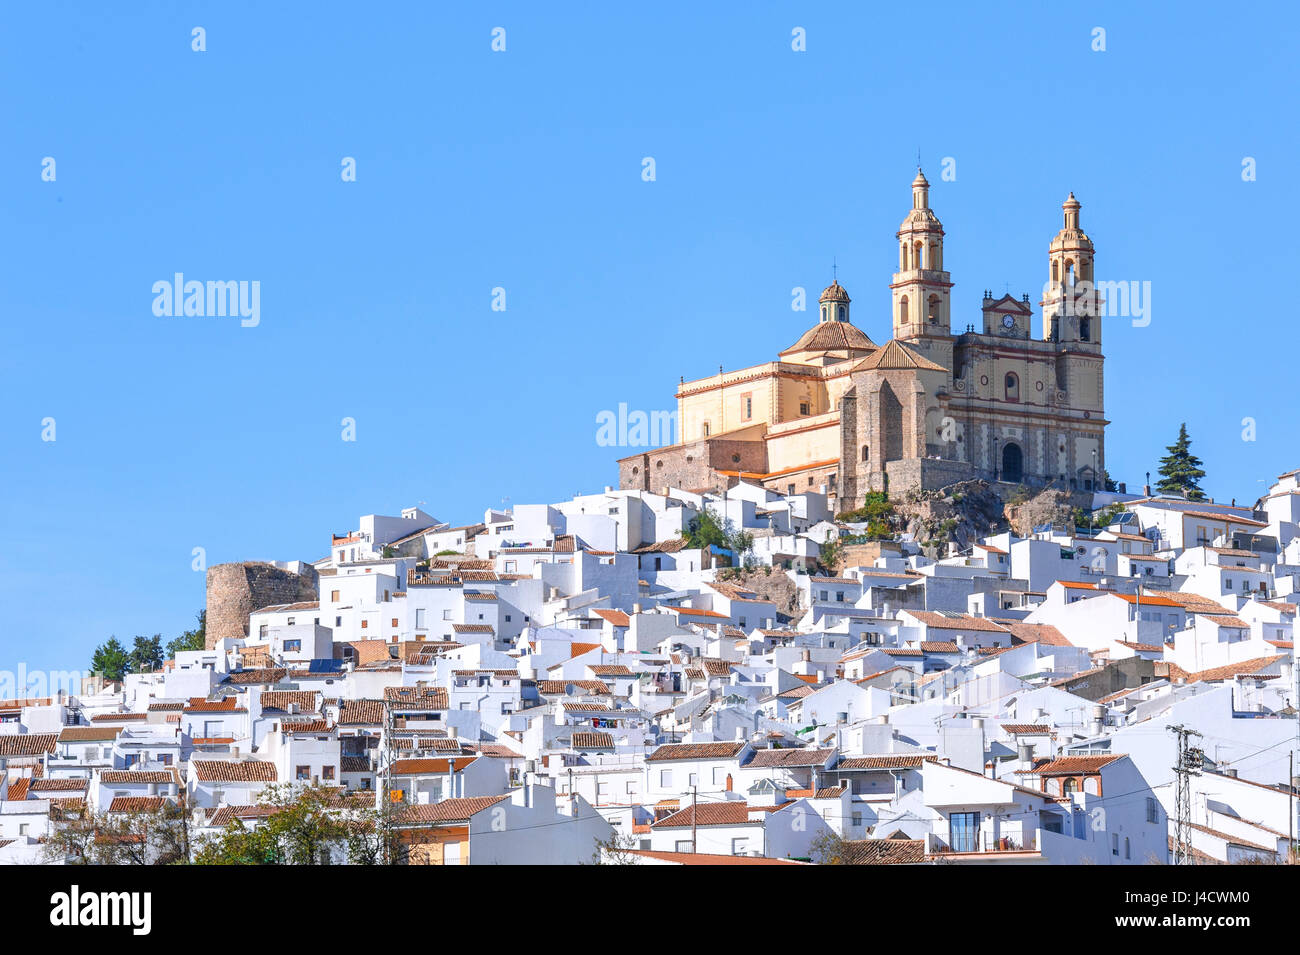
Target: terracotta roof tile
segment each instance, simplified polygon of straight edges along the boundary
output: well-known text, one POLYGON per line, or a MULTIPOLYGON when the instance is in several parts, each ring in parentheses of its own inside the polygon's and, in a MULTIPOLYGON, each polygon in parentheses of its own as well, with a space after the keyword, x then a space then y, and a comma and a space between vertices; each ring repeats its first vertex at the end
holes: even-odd
POLYGON ((0 757, 13 757, 32 756, 54 752, 55 745, 59 738, 59 734, 15 734, 0 736, 0 757))
POLYGON ((703 743, 676 743, 662 744, 649 755, 644 758, 646 762, 673 760, 724 759, 733 758, 743 750, 746 744, 739 742, 707 742, 703 743))
POLYGON ((744 768, 791 767, 807 767, 824 765, 835 753, 834 749, 774 749, 757 749, 744 768))
POLYGON ((278 777, 275 764, 265 760, 247 760, 237 761, 215 760, 192 760, 191 765, 198 780, 208 782, 276 782, 278 777))
POLYGON ((448 799, 437 803, 408 806, 401 814, 400 824, 410 826, 433 825, 445 823, 466 823, 473 816, 511 797, 508 795, 448 799))

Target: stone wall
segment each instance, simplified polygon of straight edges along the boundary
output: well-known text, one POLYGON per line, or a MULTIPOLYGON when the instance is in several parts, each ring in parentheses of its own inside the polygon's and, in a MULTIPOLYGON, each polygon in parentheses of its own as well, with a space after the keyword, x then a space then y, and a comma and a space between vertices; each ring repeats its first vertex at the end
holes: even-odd
POLYGON ((974 479, 976 475, 975 469, 967 462, 923 458, 890 461, 887 466, 890 499, 899 497, 910 489, 937 490, 957 483, 974 479))
POLYGON ((209 650, 222 638, 240 639, 248 636, 249 614, 269 605, 319 600, 317 583, 314 579, 262 562, 243 562, 214 565, 206 571, 206 645, 209 650))
POLYGON ((718 473, 727 470, 763 474, 767 469, 766 445, 764 441, 712 437, 630 456, 619 460, 619 486, 623 489, 639 489, 661 494, 666 487, 690 490, 711 489, 721 491, 736 483, 736 478, 718 473))

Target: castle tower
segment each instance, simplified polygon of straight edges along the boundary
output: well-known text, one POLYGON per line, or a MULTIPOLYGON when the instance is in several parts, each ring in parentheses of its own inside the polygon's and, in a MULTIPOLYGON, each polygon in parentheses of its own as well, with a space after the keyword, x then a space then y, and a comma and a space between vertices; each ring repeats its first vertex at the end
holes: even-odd
POLYGON ((1049 246, 1049 277, 1041 304, 1043 308, 1045 340, 1066 344, 1084 343, 1101 346, 1100 308, 1102 302, 1095 289, 1093 241, 1080 229, 1080 204, 1071 192, 1063 204, 1064 224, 1049 246))

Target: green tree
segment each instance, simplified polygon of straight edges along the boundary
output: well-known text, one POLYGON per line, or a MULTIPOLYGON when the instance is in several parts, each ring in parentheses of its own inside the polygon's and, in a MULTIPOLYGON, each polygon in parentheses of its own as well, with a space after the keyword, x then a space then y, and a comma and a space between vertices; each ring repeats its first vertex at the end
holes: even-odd
POLYGON ((821 545, 818 562, 829 571, 834 573, 841 554, 842 546, 839 540, 835 538, 829 538, 821 545))
POLYGON ((45 840, 42 852, 46 861, 74 865, 155 865, 184 864, 188 862, 189 818, 182 798, 179 803, 165 802, 158 810, 148 809, 114 813, 91 811, 86 807, 50 810, 50 831, 45 840))
POLYGON ((703 512, 690 520, 686 529, 685 536, 690 547, 703 549, 711 546, 732 551, 735 566, 750 565, 748 558, 753 548, 753 535, 742 528, 737 528, 731 520, 720 520, 718 514, 710 508, 706 508, 703 512))
POLYGON ((869 492, 865 495, 863 507, 837 515, 836 520, 842 523, 867 523, 866 534, 869 539, 889 539, 894 535, 889 521, 896 515, 886 492, 869 492))
POLYGON ((113 682, 121 681, 130 664, 130 657, 123 645, 114 636, 94 650, 90 667, 91 671, 103 677, 106 681, 113 682))
POLYGON ((132 649, 129 654, 129 668, 132 673, 145 673, 155 671, 161 667, 163 660, 162 635, 157 633, 151 637, 135 636, 132 649))
POLYGON ((166 647, 166 658, 174 659, 178 652, 204 650, 206 645, 206 609, 198 612, 196 616, 197 628, 185 631, 179 636, 170 641, 166 647))
POLYGON ((1186 494, 1187 500, 1202 501, 1207 497, 1198 482, 1205 476, 1205 472, 1201 467, 1202 462, 1190 452, 1190 441, 1188 437, 1185 422, 1180 427, 1178 438, 1174 444, 1166 448, 1169 454, 1161 459, 1159 473, 1161 480, 1157 482, 1156 488, 1163 493, 1178 495, 1186 494))
POLYGON ((268 786, 259 797, 260 804, 272 810, 260 825, 250 829, 237 820, 217 836, 207 838, 194 852, 194 863, 201 865, 328 865, 334 849, 348 848, 349 838, 354 835, 354 810, 341 800, 338 789, 322 786, 296 787, 286 784, 268 786))
POLYGON ((690 547, 703 549, 712 546, 723 548, 727 547, 727 531, 713 510, 706 508, 702 513, 690 519, 687 526, 685 536, 690 547))

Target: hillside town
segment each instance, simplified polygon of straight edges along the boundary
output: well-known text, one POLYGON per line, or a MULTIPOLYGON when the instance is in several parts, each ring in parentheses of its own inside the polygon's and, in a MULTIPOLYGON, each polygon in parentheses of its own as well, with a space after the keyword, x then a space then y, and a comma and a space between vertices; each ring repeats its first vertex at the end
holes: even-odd
MULTIPOLYGON (((1148 493, 1089 492, 1088 518, 1021 527, 1011 507, 1005 527, 962 546, 909 532, 871 534, 857 512, 834 515, 818 490, 784 494, 741 479, 722 491, 614 489, 557 502, 486 510, 480 522, 454 527, 419 508, 362 516, 354 529, 320 539, 328 554, 311 562, 225 564, 208 569, 206 648, 180 651, 154 671, 88 679, 79 693, 0 702, 0 862, 159 861, 151 836, 166 818, 184 823, 187 862, 238 834, 252 838, 309 794, 320 812, 384 834, 377 861, 441 865, 532 864, 1196 864, 1290 861, 1296 837, 1297 678, 1292 639, 1300 593, 1300 471, 1283 474, 1252 507, 1148 493)), ((349 838, 323 838, 310 861, 358 862, 349 838)))

